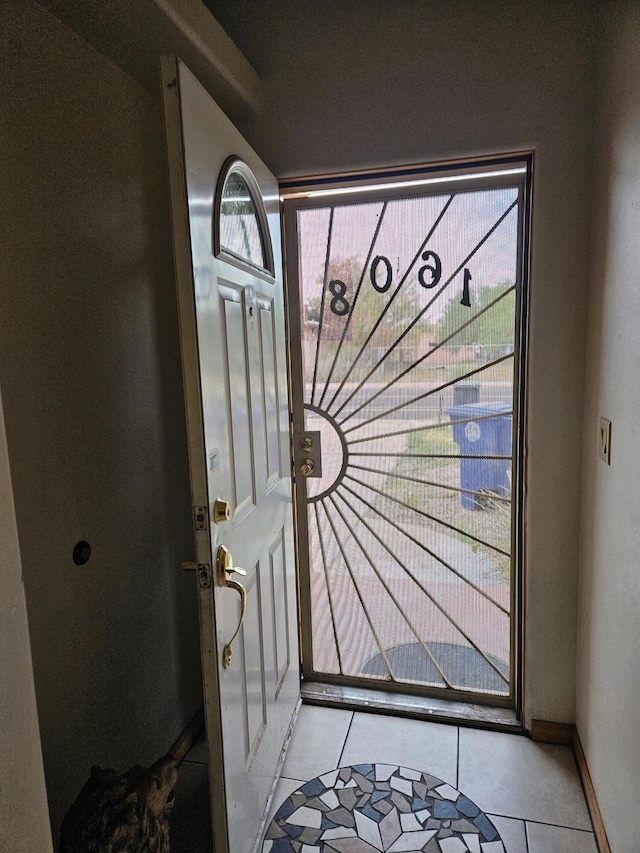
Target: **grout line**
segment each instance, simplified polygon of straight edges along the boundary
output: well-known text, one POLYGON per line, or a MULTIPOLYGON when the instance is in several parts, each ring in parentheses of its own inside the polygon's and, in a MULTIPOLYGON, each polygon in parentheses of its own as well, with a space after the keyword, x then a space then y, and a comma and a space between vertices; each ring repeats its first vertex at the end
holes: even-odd
MULTIPOLYGON (((523 853, 530 853, 527 834, 527 821, 521 818, 515 818, 497 814, 494 812, 487 811, 483 813, 493 822, 493 818, 500 818, 523 824, 524 833, 525 847, 523 853)), ((511 853, 511 850, 505 846, 505 853, 511 853)), ((506 842, 501 834, 501 840, 504 846, 506 842)))
POLYGON ((458 791, 460 790, 460 728, 458 725, 457 730, 456 753, 456 786, 455 786, 458 791))
POLYGON ((593 835, 594 831, 560 824, 551 823, 533 819, 524 819, 524 822, 533 824, 551 826, 555 828, 564 829, 578 832, 582 832, 593 835))
POLYGON ((584 829, 572 826, 534 819, 520 817, 509 814, 504 814, 494 810, 484 812, 488 815, 493 815, 493 816, 522 822, 526 824, 529 823, 550 826, 555 828, 571 830, 590 834, 594 834, 593 829, 584 829))
POLYGON ((351 728, 353 724, 354 718, 354 712, 351 712, 351 719, 349 723, 338 759, 338 762, 335 769, 339 768, 341 766, 341 762, 344 751, 345 750, 346 742, 350 733, 351 728))
POLYGON ((524 831, 525 845, 525 853, 530 853, 529 836, 528 837, 527 822, 523 820, 524 827, 525 833, 524 831))

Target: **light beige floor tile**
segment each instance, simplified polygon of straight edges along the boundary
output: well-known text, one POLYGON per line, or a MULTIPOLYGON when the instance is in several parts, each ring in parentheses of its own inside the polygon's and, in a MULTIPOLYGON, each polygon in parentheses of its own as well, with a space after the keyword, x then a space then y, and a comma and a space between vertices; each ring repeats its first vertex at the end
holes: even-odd
POLYGON ((485 812, 587 830, 592 829, 571 748, 536 743, 524 737, 499 733, 467 729, 460 729, 459 788, 485 812))
POLYGON ((294 792, 304 785, 306 780, 298 780, 282 777, 280 776, 272 802, 269 809, 268 817, 266 826, 268 826, 277 811, 284 801, 294 792))
POLYGON ((526 832, 524 821, 489 814, 488 816, 499 832, 505 848, 506 853, 528 853, 527 847, 526 832))
POLYGON ((394 764, 429 773, 455 786, 456 782, 457 740, 457 727, 442 724, 363 713, 355 713, 340 763, 342 766, 370 762, 394 764))
POLYGON ((302 704, 298 717, 292 739, 286 757, 282 775, 289 778, 308 781, 328 771, 337 767, 353 712, 302 704))
POLYGON ((598 853, 593 833, 572 829, 535 823, 527 823, 527 832, 529 848, 529 853, 598 853))

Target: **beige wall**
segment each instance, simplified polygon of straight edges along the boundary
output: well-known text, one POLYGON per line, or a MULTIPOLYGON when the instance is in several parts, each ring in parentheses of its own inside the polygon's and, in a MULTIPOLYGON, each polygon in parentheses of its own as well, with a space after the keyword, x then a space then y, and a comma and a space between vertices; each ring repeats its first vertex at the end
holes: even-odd
POLYGON ((248 14, 240 22, 231 0, 210 0, 210 6, 263 78, 266 105, 261 115, 238 125, 278 177, 418 162, 533 148, 535 152, 529 387, 527 546, 526 717, 572 722, 574 715, 576 611, 584 352, 590 215, 593 113, 592 4, 588 2, 437 2, 300 4, 292 1, 273 4, 247 3, 248 14))
POLYGON ((577 723, 613 853, 636 853, 639 846, 637 808, 640 801, 640 740, 637 735, 637 717, 640 704, 640 455, 638 451, 640 410, 640 309, 638 278, 640 259, 640 3, 612 4, 608 13, 608 36, 602 40, 602 73, 598 127, 586 379, 583 476, 583 502, 578 660, 577 723), (606 466, 596 455, 600 415, 612 421, 611 467, 606 466))
POLYGON ((35 682, 53 830, 94 764, 123 768, 153 760, 166 751, 201 703, 195 579, 180 570, 180 561, 193 558, 181 377, 161 108, 156 99, 31 0, 13 0, 0 4, 2 163, 0 285, 0 373, 29 620, 35 682), (86 567, 77 567, 71 559, 73 547, 81 538, 90 541, 94 553, 86 567))
POLYGON ((0 584, 0 756, 0 850, 15 853, 50 853, 52 846, 34 687, 24 588, 23 584, 2 405, 0 400, 0 576, 3 580, 0 584))

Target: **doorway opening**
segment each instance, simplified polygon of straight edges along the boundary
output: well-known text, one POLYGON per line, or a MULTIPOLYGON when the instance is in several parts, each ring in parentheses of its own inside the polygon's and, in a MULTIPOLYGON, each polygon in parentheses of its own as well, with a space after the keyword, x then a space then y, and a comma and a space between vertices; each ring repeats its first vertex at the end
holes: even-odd
POLYGON ((477 162, 281 183, 287 257, 296 505, 299 553, 303 681, 484 704, 518 710, 520 699, 521 596, 527 240, 532 157, 516 156, 477 162))

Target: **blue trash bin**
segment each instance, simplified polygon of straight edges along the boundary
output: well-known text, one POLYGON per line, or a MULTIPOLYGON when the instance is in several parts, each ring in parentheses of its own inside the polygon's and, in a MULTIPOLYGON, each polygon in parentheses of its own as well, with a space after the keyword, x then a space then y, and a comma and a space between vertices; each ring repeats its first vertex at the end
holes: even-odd
MULTIPOLYGON (((462 457, 460 461, 460 484, 462 488, 475 492, 487 490, 506 497, 510 492, 510 485, 508 473, 511 467, 511 459, 463 458, 467 456, 511 456, 512 420, 511 413, 512 403, 476 403, 454 406, 447 410, 452 422, 453 436, 462 457)), ((483 504, 478 495, 461 493, 461 506, 472 509, 483 509, 483 504)))

